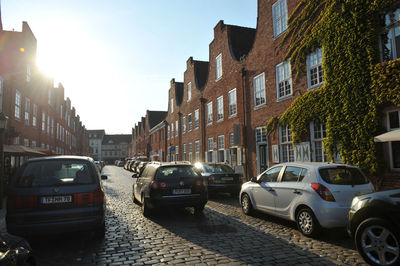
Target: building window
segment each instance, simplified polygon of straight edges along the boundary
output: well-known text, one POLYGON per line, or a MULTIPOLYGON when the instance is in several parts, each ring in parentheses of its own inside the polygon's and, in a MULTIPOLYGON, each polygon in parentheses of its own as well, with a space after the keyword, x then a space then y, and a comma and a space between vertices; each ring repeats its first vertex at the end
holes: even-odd
POLYGON ((217 121, 222 121, 224 116, 223 107, 223 96, 219 96, 221 97, 218 97, 216 102, 217 106, 217 121))
POLYGON ((177 138, 179 131, 178 121, 175 121, 175 135, 177 138))
POLYGON ((222 76, 222 54, 220 54, 216 57, 215 61, 216 69, 216 80, 220 79, 222 76))
POLYGON ((30 65, 27 65, 26 70, 26 81, 29 82, 30 82, 31 78, 31 70, 30 65))
POLYGON ((197 129, 199 128, 199 111, 197 108, 194 113, 194 128, 197 129))
POLYGON ((313 53, 307 56, 307 70, 308 84, 308 88, 313 88, 318 87, 322 85, 324 81, 324 72, 322 66, 322 48, 319 48, 313 53))
POLYGON ((48 114, 47 119, 47 134, 50 135, 50 117, 48 114))
POLYGON ((207 105, 207 123, 208 125, 212 124, 213 120, 212 113, 212 102, 209 102, 207 105))
POLYGON ((52 119, 51 122, 51 136, 54 136, 54 119, 52 119))
POLYGON ((45 131, 46 129, 46 116, 45 112, 42 112, 42 131, 45 131))
POLYGON ((15 117, 16 119, 20 119, 21 113, 21 95, 19 91, 17 90, 16 89, 15 102, 15 117))
POLYGON ((195 142, 195 161, 199 161, 200 160, 200 156, 198 155, 200 155, 199 140, 198 140, 196 141, 195 142))
POLYGON ((32 141, 32 147, 37 147, 37 142, 33 140, 32 141))
POLYGON ((282 34, 287 28, 287 22, 288 16, 286 0, 278 0, 272 7, 273 19, 273 23, 274 37, 276 37, 282 34))
POLYGON ((33 111, 32 124, 33 126, 37 126, 37 105, 35 104, 33 104, 33 111))
POLYGON ((229 108, 228 113, 229 117, 235 116, 237 113, 237 102, 236 93, 236 89, 234 89, 228 92, 228 104, 229 108))
POLYGON ((171 99, 170 102, 170 110, 172 114, 174 110, 173 106, 174 108, 173 103, 173 99, 171 99))
POLYGON ((19 142, 19 137, 15 137, 13 140, 13 144, 17 145, 21 144, 19 142))
POLYGON ((384 32, 381 37, 381 41, 382 61, 387 61, 396 59, 400 57, 400 9, 398 9, 394 12, 385 15, 385 27, 384 32))
POLYGON ((171 138, 175 137, 174 136, 174 124, 172 121, 171 128, 171 138))
POLYGON ((265 127, 257 127, 256 130, 256 143, 260 143, 267 142, 267 136, 265 131, 265 127))
POLYGON ((0 76, 0 112, 4 111, 3 110, 2 105, 3 107, 3 80, 0 76))
POLYGON ((327 162, 328 158, 324 151, 322 142, 325 137, 326 139, 326 125, 323 123, 318 122, 320 121, 315 121, 311 123, 311 130, 310 128, 311 133, 311 137, 313 152, 313 160, 316 162, 327 162))
MULTIPOLYGON (((400 141, 391 141, 389 145, 390 159, 391 163, 390 164, 392 169, 396 169, 396 170, 400 169, 400 141)), ((388 125, 388 129, 389 131, 393 130, 397 130, 400 129, 400 108, 399 110, 395 110, 388 112, 388 122, 387 120, 388 125)))
POLYGON ((188 114, 188 131, 191 131, 192 129, 192 114, 188 114))
POLYGON ((188 159, 192 164, 192 143, 188 143, 188 159))
POLYGON ((233 133, 229 133, 229 141, 230 147, 234 147, 235 146, 234 137, 234 133, 232 132, 233 133))
POLYGON ((182 117, 182 134, 185 134, 186 132, 186 117, 182 117))
POLYGON ((30 119, 30 100, 31 99, 27 98, 25 100, 25 125, 29 125, 30 119))
POLYGON ((225 136, 223 135, 219 135, 217 139, 217 150, 218 148, 217 158, 218 162, 225 162, 225 136))
POLYGON ((24 145, 25 147, 29 147, 29 139, 24 139, 24 145))
POLYGON ((280 138, 281 154, 282 162, 293 162, 294 160, 294 154, 290 126, 281 126, 280 129, 280 138))
POLYGON ((256 107, 267 104, 266 103, 265 90, 265 82, 264 73, 262 73, 254 78, 253 80, 254 92, 254 99, 255 107, 256 107))
POLYGON ((167 139, 170 139, 170 127, 168 124, 167 131, 167 139))
POLYGON ((190 101, 191 99, 191 83, 190 81, 187 85, 187 101, 190 101))
POLYGON ((183 155, 182 160, 185 161, 186 161, 186 144, 183 144, 183 155))
POLYGON ((213 146, 213 138, 211 137, 212 138, 208 138, 208 147, 207 145, 208 151, 212 151, 214 147, 213 146))
POLYGON ((286 61, 276 66, 276 70, 277 88, 277 97, 278 99, 287 97, 288 96, 292 95, 292 87, 291 70, 289 61, 286 61))

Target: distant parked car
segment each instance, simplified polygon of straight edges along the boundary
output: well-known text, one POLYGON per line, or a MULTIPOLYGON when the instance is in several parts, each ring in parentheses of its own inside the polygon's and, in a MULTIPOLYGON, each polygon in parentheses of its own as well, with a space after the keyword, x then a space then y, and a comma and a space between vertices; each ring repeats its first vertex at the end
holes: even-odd
POLYGON ((31 248, 28 242, 23 238, 5 233, 1 233, 0 236, 0 265, 11 266, 32 266, 37 265, 31 248))
POLYGON ((120 160, 120 162, 119 160, 117 166, 122 167, 124 166, 124 161, 120 160))
POLYGON ((92 159, 87 157, 75 156, 53 156, 29 160, 23 165, 12 180, 8 192, 6 220, 8 232, 13 234, 26 236, 36 234, 54 233, 80 231, 94 231, 97 237, 103 237, 105 232, 105 198, 101 179, 108 179, 106 175, 100 176, 92 159))
POLYGON ((132 199, 137 203, 141 204, 143 214, 146 216, 150 214, 157 208, 170 206, 179 207, 195 207, 195 213, 202 212, 208 199, 207 188, 207 181, 192 165, 175 163, 152 163, 146 165, 143 172, 137 179, 133 186, 132 199))
POLYGON ((348 213, 353 197, 359 194, 372 192, 374 189, 371 183, 357 167, 348 165, 325 163, 282 163, 274 166, 268 169, 250 181, 243 184, 240 194, 240 201, 244 214, 251 214, 253 210, 258 210, 273 215, 297 222, 299 230, 306 236, 314 236, 318 234, 321 228, 345 227, 348 213))
POLYGON ((203 176, 208 178, 208 189, 209 193, 218 192, 227 192, 234 196, 238 196, 242 186, 243 182, 241 174, 235 173, 233 169, 229 165, 221 163, 195 163, 196 168, 200 170, 203 176))
POLYGON ((371 265, 400 265, 400 189, 395 189, 384 191, 358 196, 353 199, 348 217, 348 232, 354 241, 358 251, 367 263, 371 265))
POLYGON ((149 162, 145 162, 144 161, 140 162, 136 168, 136 170, 139 177, 140 175, 143 171, 145 167, 148 163, 149 162))

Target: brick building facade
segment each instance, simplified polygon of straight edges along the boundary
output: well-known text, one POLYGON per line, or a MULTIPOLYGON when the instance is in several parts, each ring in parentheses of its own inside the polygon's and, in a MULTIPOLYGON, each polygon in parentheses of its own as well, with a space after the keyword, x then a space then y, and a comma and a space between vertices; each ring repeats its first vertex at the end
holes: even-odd
MULTIPOLYGON (((209 62, 195 61, 192 57, 188 59, 183 84, 171 80, 168 102, 168 114, 164 122, 167 128, 166 143, 167 160, 212 161, 225 161, 243 171, 247 178, 254 176, 276 163, 291 161, 312 161, 323 162, 328 160, 323 148, 322 141, 327 135, 324 121, 312 121, 309 126, 309 139, 293 146, 290 126, 281 126, 273 135, 267 136, 265 132, 265 125, 273 117, 279 116, 289 108, 295 99, 308 91, 317 89, 324 85, 323 48, 316 48, 303 60, 307 72, 294 81, 290 61, 284 59, 286 46, 281 43, 286 32, 288 19, 300 2, 299 0, 258 0, 257 29, 252 29, 229 25, 225 25, 222 20, 214 27, 214 38, 209 47, 209 62), (198 130, 194 130, 194 111, 198 112, 198 130)), ((391 180, 396 179, 397 185, 400 179, 396 173, 400 171, 400 142, 393 142, 382 145, 388 172, 392 172, 391 180)), ((392 10, 391 22, 386 26, 385 34, 391 34, 390 45, 385 48, 391 50, 391 61, 400 57, 400 39, 395 30, 399 27, 399 11, 392 10)), ((400 108, 395 106, 386 108, 382 123, 387 130, 399 129, 400 121, 400 108)), ((338 153, 334 158, 335 162, 342 162, 338 153)), ((141 149, 136 145, 137 154, 141 149)))
POLYGON ((64 97, 64 88, 61 83, 54 87, 54 81, 39 71, 36 65, 36 55, 37 41, 28 24, 23 22, 21 32, 3 30, 0 20, 0 38, 2 42, 2 48, 0 52, 0 112, 4 112, 9 119, 6 134, 6 145, 22 145, 33 149, 45 154, 65 154, 88 155, 88 142, 87 131, 75 109, 71 104, 71 100, 64 97))

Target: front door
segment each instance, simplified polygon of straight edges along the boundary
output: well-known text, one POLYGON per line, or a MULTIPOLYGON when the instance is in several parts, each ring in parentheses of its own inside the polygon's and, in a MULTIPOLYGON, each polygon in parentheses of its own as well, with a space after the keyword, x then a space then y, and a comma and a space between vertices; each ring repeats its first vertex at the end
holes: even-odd
POLYGON ((267 144, 261 144, 263 145, 259 145, 259 157, 260 173, 264 171, 268 168, 268 153, 267 144))

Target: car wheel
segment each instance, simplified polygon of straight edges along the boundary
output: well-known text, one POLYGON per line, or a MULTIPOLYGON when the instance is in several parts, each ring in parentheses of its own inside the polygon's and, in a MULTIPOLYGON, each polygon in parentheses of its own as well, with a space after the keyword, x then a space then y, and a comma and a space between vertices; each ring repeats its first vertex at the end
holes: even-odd
POLYGON ((304 235, 309 237, 313 237, 317 236, 320 232, 320 226, 314 214, 311 209, 307 208, 303 208, 297 213, 296 218, 297 225, 300 232, 304 235))
POLYGON ((98 239, 103 239, 105 237, 105 233, 106 229, 105 226, 105 222, 103 222, 103 223, 100 227, 96 229, 95 234, 95 238, 98 239))
POLYGON ((244 214, 249 215, 253 214, 254 210, 249 196, 247 193, 244 193, 241 198, 241 204, 242 210, 244 214))
POLYGON ((149 207, 148 206, 148 201, 144 196, 144 194, 142 194, 141 199, 142 197, 141 204, 141 208, 143 216, 147 217, 151 215, 151 211, 149 207))
POLYGON ((199 204, 201 205, 196 205, 194 208, 194 213, 195 215, 202 214, 203 210, 204 210, 205 206, 204 204, 199 204))
POLYGON ((379 218, 371 218, 362 222, 358 227, 355 234, 355 244, 359 253, 369 265, 400 265, 400 234, 391 223, 379 218))
POLYGON ((139 205, 140 203, 136 198, 133 192, 132 194, 132 199, 135 204, 139 205))

